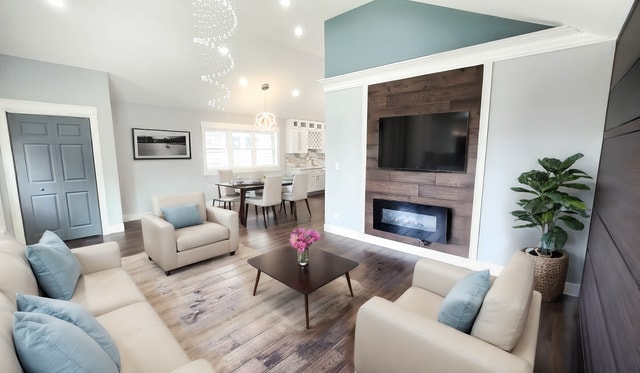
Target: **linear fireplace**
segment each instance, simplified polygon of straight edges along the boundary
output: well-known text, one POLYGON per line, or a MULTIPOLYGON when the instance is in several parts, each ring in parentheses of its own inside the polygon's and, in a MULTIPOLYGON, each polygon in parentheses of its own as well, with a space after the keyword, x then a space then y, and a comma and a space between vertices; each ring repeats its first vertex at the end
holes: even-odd
POLYGON ((407 202, 373 199, 373 228, 375 229, 419 239, 424 245, 428 245, 433 242, 447 244, 449 208, 444 207, 418 204, 407 202))

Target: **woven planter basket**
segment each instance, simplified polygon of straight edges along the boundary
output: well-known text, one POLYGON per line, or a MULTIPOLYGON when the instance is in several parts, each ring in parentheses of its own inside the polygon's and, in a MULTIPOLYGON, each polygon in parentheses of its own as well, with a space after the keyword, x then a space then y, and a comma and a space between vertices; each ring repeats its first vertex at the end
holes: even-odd
MULTIPOLYGON (((541 256, 537 248, 535 250, 538 256, 529 254, 535 263, 534 282, 534 289, 541 293, 543 302, 552 302, 558 299, 563 292, 567 274, 569 259, 567 253, 561 253, 562 257, 555 257, 541 256)), ((531 249, 529 248, 524 251, 528 253, 531 249)))

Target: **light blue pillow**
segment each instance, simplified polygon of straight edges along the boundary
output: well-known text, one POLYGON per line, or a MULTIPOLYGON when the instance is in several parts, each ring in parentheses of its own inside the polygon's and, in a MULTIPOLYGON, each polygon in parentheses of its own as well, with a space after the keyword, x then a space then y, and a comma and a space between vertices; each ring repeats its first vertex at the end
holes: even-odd
POLYGON ((54 233, 46 230, 38 243, 26 246, 26 255, 39 285, 49 297, 67 300, 71 298, 74 292, 79 277, 81 273, 81 265, 65 243, 54 233))
POLYGON ((34 373, 69 372, 118 372, 118 368, 101 347, 87 334, 77 326, 49 315, 36 313, 16 312, 13 318, 13 338, 18 357, 22 366, 26 372, 34 373))
POLYGON ((189 205, 177 206, 173 207, 161 208, 162 213, 166 221, 172 224, 176 229, 184 227, 202 224, 203 222, 200 215, 197 204, 187 204, 189 205))
POLYGON ((453 286, 444 299, 438 314, 438 321, 465 333, 469 333, 490 285, 489 269, 470 273, 453 286))
POLYGON ((107 353, 110 358, 120 370, 120 355, 117 346, 112 338, 106 330, 96 319, 93 315, 80 305, 73 302, 17 293, 16 297, 17 311, 31 312, 49 315, 70 323, 77 326, 90 336, 107 353))

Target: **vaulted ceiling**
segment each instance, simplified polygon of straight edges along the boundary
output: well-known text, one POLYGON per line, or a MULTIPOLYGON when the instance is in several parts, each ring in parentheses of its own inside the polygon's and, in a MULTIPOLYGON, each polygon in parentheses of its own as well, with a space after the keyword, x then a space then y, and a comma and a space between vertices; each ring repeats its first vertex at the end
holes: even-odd
MULTIPOLYGON (((194 6, 187 0, 65 0, 62 7, 51 6, 47 0, 3 0, 0 4, 0 54, 20 57, 108 72, 112 100, 209 110, 206 86, 201 80, 202 62, 197 45, 193 43, 194 6)), ((225 105, 225 111, 248 114, 263 110, 265 97, 259 86, 266 82, 271 83, 266 98, 267 108, 281 118, 296 117, 322 121, 324 104, 322 89, 317 81, 324 77, 324 21, 369 2, 365 0, 291 0, 289 8, 282 7, 278 0, 235 0, 238 28, 232 37, 231 52, 235 62, 234 70, 224 78, 232 95, 225 105), (298 37, 292 32, 297 25, 303 27, 303 35, 298 37), (298 88, 300 95, 293 98, 291 91, 298 88), (247 86, 239 85, 240 78, 246 78, 247 86)), ((530 22, 552 25, 567 25, 583 31, 613 38, 617 36, 632 5, 633 0, 485 0, 481 2, 470 0, 414 0, 420 2, 530 22)))

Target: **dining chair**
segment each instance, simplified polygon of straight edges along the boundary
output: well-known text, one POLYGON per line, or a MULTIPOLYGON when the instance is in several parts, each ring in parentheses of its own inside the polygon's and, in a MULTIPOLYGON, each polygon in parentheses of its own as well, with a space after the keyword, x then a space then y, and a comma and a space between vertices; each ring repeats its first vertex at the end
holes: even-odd
MULTIPOLYGON (((234 203, 240 201, 240 193, 233 188, 228 187, 218 186, 218 197, 214 199, 214 206, 216 201, 223 204, 223 207, 231 209, 234 203)), ((234 179, 234 175, 232 169, 219 169, 218 172, 219 182, 232 182, 234 179)))
POLYGON ((285 213, 286 215, 286 207, 285 202, 289 201, 291 210, 294 216, 297 221, 297 209, 296 202, 304 200, 306 204, 310 217, 311 215, 310 207, 308 200, 308 186, 309 174, 306 173, 294 174, 292 184, 292 188, 290 192, 283 192, 281 195, 282 202, 281 202, 284 207, 285 213))
POLYGON ((255 205, 256 216, 258 212, 257 207, 261 205, 265 228, 267 228, 266 213, 264 211, 271 207, 277 224, 277 218, 275 208, 276 206, 281 204, 281 196, 282 176, 278 175, 266 176, 264 180, 264 186, 262 196, 251 197, 245 198, 245 205, 244 209, 245 213, 245 221, 248 214, 248 205, 251 204, 255 205))

